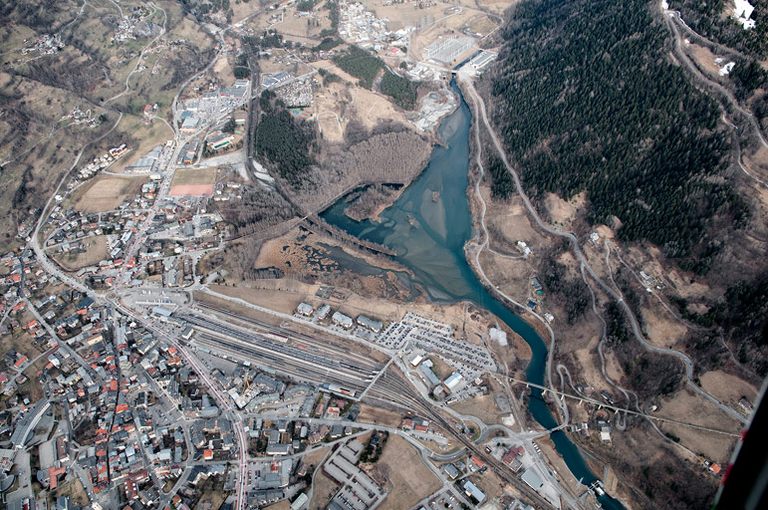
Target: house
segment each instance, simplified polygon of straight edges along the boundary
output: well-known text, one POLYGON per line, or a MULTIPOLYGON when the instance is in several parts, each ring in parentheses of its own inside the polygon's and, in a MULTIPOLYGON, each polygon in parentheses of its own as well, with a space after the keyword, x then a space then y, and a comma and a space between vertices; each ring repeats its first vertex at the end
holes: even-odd
POLYGON ((332 315, 332 321, 336 324, 346 329, 350 328, 354 325, 352 318, 338 311, 332 315))
POLYGON ((453 464, 449 463, 443 466, 443 470, 450 479, 452 480, 456 479, 459 475, 460 474, 458 470, 453 464))
POLYGON ((365 327, 369 329, 375 333, 380 333, 382 329, 383 325, 380 321, 375 320, 363 315, 359 315, 356 320, 359 325, 365 327))
POLYGON ((311 316, 314 312, 314 308, 309 304, 302 302, 297 307, 297 312, 302 315, 307 317, 311 316))

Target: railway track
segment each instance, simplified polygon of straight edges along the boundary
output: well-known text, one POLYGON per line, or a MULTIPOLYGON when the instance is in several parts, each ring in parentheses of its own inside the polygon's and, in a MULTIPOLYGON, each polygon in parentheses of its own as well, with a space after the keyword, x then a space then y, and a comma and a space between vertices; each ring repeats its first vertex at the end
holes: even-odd
POLYGON ((538 508, 554 510, 554 506, 526 484, 519 478, 502 462, 491 456, 462 433, 457 433, 449 422, 433 409, 432 404, 425 401, 424 397, 416 393, 409 383, 388 371, 379 380, 369 392, 370 398, 376 400, 380 398, 389 399, 395 398, 405 402, 403 408, 415 411, 438 424, 457 439, 466 448, 467 452, 477 457, 490 467, 501 480, 512 485, 531 502, 538 508))
POLYGON ((249 333, 238 330, 228 325, 190 315, 180 315, 181 318, 198 329, 198 342, 211 349, 226 351, 235 356, 266 362, 276 372, 289 370, 298 378, 318 382, 337 382, 348 385, 357 380, 356 386, 363 387, 377 374, 377 366, 372 366, 369 362, 362 366, 354 364, 354 360, 339 360, 336 356, 309 352, 287 344, 271 340, 257 333, 249 333), (311 374, 315 374, 314 378, 307 378, 311 374))

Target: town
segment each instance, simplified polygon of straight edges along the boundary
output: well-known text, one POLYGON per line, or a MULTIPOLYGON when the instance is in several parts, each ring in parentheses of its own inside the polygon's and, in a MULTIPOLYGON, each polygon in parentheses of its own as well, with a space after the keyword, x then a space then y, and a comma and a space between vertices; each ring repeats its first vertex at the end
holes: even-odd
MULTIPOLYGON (((732 448, 757 405, 749 384, 736 385, 722 402, 697 385, 706 371, 679 352, 681 399, 624 389, 623 371, 644 371, 604 349, 640 336, 678 331, 666 322, 622 323, 625 290, 633 285, 668 309, 662 291, 690 285, 651 259, 636 258, 637 273, 615 251, 619 238, 604 224, 581 232, 582 245, 568 225, 585 193, 563 200, 540 190, 555 229, 524 218, 532 202, 519 190, 500 202, 482 176, 506 173, 506 157, 483 159, 482 151, 502 150, 475 85, 503 58, 504 12, 513 2, 415 0, 282 0, 275 2, 180 2, 175 11, 160 2, 115 1, 106 7, 83 3, 73 22, 98 11, 105 63, 124 66, 112 94, 64 107, 48 137, 65 128, 97 133, 79 148, 56 147, 74 161, 38 207, 18 212, 18 227, 0 257, 0 506, 13 510, 244 510, 248 509, 417 510, 459 509, 508 510, 621 508, 610 496, 630 491, 607 461, 644 446, 626 432, 633 427, 682 449, 687 467, 715 486, 723 480, 732 448), (416 179, 398 166, 430 167, 437 150, 455 158, 446 137, 463 129, 469 143, 461 158, 473 160, 458 195, 472 215, 449 267, 434 263, 434 282, 412 260, 433 264, 429 248, 418 254, 395 235, 447 240, 455 225, 443 180, 420 190, 425 203, 400 207, 401 222, 383 214, 416 179), (568 276, 570 281, 556 290, 577 302, 581 315, 594 312, 597 324, 579 326, 578 348, 556 346, 554 329, 577 322, 552 289, 568 276), (455 267, 477 279, 477 289, 451 281, 455 267), (183 48, 200 59, 169 64, 164 57, 183 48), (336 207, 353 227, 348 232, 323 214, 336 207), (600 300, 618 296, 608 322, 599 314, 600 300), (688 419, 705 402, 724 416, 688 419), (487 277, 482 263, 503 260, 487 277), (598 358, 600 370, 576 372, 598 358), (365 235, 392 226, 393 235, 365 235), (168 74, 162 88, 148 85, 168 74), (466 114, 466 127, 451 116, 466 114), (540 241, 554 231, 557 242, 540 241)), ((58 23, 47 34, 18 37, 8 62, 27 66, 76 46, 58 23)), ((748 32, 756 27, 750 3, 735 0, 731 18, 748 32)), ((734 72, 737 59, 724 51, 712 64, 724 81, 734 72)), ((673 351, 669 345, 642 341, 652 353, 673 351)), ((706 305, 671 310, 686 319, 706 305)), ((662 1, 665 22, 680 18, 662 1)), ((30 193, 41 193, 42 185, 30 178, 30 193)))

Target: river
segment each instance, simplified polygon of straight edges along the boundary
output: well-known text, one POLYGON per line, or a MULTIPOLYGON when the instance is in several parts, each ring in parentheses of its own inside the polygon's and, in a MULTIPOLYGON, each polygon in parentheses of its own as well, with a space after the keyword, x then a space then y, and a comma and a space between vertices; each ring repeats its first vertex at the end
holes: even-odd
MULTIPOLYGON (((459 108, 441 123, 438 133, 444 145, 436 146, 425 170, 403 193, 394 204, 381 214, 379 222, 365 221, 357 222, 344 215, 346 200, 342 198, 321 215, 326 221, 360 238, 385 245, 397 252, 395 259, 414 273, 413 281, 425 288, 432 300, 438 302, 470 301, 494 314, 527 342, 531 348, 532 358, 526 372, 527 380, 543 386, 548 347, 533 327, 492 296, 480 282, 470 267, 464 255, 464 245, 472 236, 471 214, 467 198, 470 149, 471 111, 462 96, 459 108)), ((562 431, 551 433, 551 438, 572 473, 586 485, 596 480, 577 447, 562 431)), ((532 390, 529 406, 530 413, 539 424, 546 428, 555 428, 558 424, 541 396, 541 390, 532 390)), ((607 496, 599 498, 605 509, 620 509, 624 507, 617 501, 607 496)))

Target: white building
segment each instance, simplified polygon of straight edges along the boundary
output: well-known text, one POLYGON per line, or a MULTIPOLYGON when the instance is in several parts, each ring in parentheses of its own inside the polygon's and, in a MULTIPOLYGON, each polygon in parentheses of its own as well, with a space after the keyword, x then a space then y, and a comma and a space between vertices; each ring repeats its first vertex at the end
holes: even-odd
POLYGON ((462 375, 458 372, 453 372, 444 382, 444 384, 449 391, 453 392, 458 385, 460 384, 463 379, 462 375))
POLYGON ((350 328, 354 325, 352 318, 341 313, 337 311, 332 316, 332 321, 336 324, 341 326, 346 329, 350 328))
POLYGON ((309 304, 302 302, 297 307, 297 312, 300 314, 308 317, 312 315, 314 311, 314 308, 309 304))

